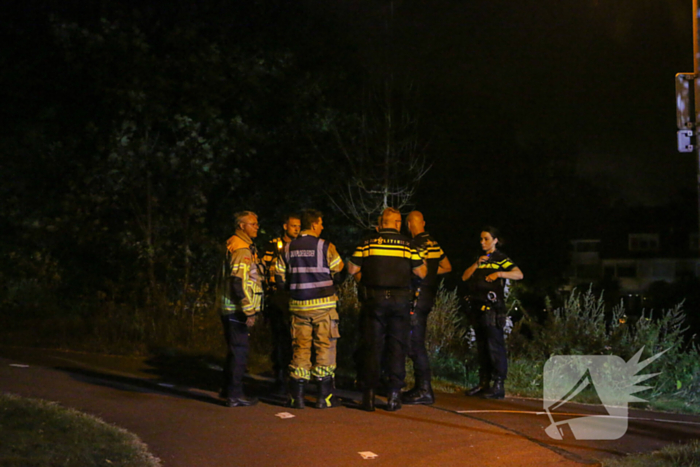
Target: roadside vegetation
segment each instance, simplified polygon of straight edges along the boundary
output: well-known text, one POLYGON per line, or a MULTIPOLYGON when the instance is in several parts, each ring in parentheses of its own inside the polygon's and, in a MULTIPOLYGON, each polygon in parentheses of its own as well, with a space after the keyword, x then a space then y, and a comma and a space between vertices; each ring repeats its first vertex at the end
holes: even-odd
POLYGON ((132 467, 157 467, 161 465, 160 461, 148 452, 147 446, 135 435, 125 430, 109 424, 95 417, 70 409, 62 407, 55 403, 41 400, 29 399, 0 392, 0 463, 1 467, 46 467, 53 466, 74 467, 109 466, 132 467))
POLYGON ((641 371, 640 374, 660 374, 642 383, 651 388, 636 395, 646 400, 648 404, 635 403, 649 408, 697 413, 700 399, 700 357, 695 337, 687 335, 686 316, 681 303, 667 310, 645 310, 638 316, 629 316, 621 303, 608 308, 605 303, 603 294, 596 296, 590 289, 584 292, 574 290, 562 306, 548 311, 543 321, 537 321, 525 312, 523 318, 516 323, 508 340, 510 353, 509 390, 514 394, 536 397, 541 397, 543 368, 546 361, 551 355, 616 355, 628 362, 639 350, 643 349, 639 362, 665 351, 663 355, 641 371))
POLYGON ((658 451, 648 454, 639 454, 631 455, 618 459, 608 459, 602 462, 604 467, 700 467, 700 441, 696 440, 688 444, 683 445, 671 444, 658 451))
MULTIPOLYGON (((682 303, 666 310, 647 310, 636 316, 627 316, 624 305, 606 306, 603 294, 595 295, 592 290, 575 291, 558 307, 549 307, 542 317, 534 318, 517 300, 517 289, 509 296, 509 306, 514 315, 523 316, 508 325, 509 373, 507 388, 508 394, 532 397, 542 397, 544 364, 551 355, 617 355, 627 362, 642 348, 641 362, 664 350, 664 355, 642 370, 640 374, 661 373, 644 382, 650 389, 635 394, 648 403, 633 403, 635 407, 677 412, 700 413, 700 353, 694 336, 687 336, 686 317, 682 303)), ((202 305, 180 312, 164 304, 156 313, 104 301, 99 314, 60 313, 4 314, 10 318, 1 325, 4 343, 43 346, 115 354, 157 354, 192 356, 215 365, 221 365, 225 352, 214 292, 202 291, 199 301, 202 305)), ((455 393, 477 383, 478 367, 474 337, 465 314, 460 307, 461 299, 457 291, 441 287, 428 322, 427 345, 433 368, 436 389, 455 393)), ((338 353, 338 374, 342 380, 353 381, 355 377, 355 350, 358 344, 360 307, 354 282, 349 278, 339 286, 341 326, 338 353)), ((271 374, 271 337, 269 328, 263 317, 252 330, 249 370, 257 374, 271 374)), ((577 402, 597 402, 596 393, 583 391, 577 398, 577 402)), ((408 383, 413 373, 409 365, 408 383)))

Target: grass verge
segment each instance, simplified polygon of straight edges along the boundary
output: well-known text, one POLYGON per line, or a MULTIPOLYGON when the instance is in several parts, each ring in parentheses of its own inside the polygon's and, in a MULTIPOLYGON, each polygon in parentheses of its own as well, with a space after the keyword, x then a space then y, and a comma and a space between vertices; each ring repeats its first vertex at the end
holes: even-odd
POLYGON ((110 425, 95 417, 70 409, 62 407, 55 403, 41 400, 29 399, 5 393, 0 393, 0 467, 44 467, 60 465, 66 467, 116 466, 129 467, 155 467, 161 465, 159 460, 149 453, 145 444, 141 442, 137 436, 123 429, 110 425))
POLYGON ((661 450, 648 454, 635 454, 619 459, 608 459, 602 462, 604 467, 700 467, 700 440, 695 440, 689 444, 679 445, 670 445, 665 447, 661 450))

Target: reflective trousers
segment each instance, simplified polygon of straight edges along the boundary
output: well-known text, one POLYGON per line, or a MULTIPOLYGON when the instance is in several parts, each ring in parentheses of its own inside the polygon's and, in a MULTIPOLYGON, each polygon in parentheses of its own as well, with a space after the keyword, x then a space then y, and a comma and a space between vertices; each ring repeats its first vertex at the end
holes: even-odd
POLYGON ((312 376, 320 377, 333 376, 336 366, 336 358, 337 340, 340 336, 338 326, 339 317, 334 305, 333 307, 310 311, 303 314, 292 313, 291 322, 291 331, 293 355, 289 368, 291 377, 297 379, 308 379, 312 376), (315 361, 312 367, 311 356, 312 345, 315 352, 315 361))

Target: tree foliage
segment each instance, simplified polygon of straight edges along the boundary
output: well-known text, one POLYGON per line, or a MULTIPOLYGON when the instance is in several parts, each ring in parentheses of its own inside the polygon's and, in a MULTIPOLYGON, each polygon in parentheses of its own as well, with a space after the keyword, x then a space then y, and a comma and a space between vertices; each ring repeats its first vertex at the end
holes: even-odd
MULTIPOLYGON (((276 1, 195 4, 186 2, 132 4, 125 0, 105 0, 85 8, 69 3, 59 10, 41 2, 31 3, 3 28, 9 43, 0 60, 17 71, 1 75, 4 92, 13 96, 4 110, 14 117, 0 139, 3 156, 1 224, 6 228, 0 244, 6 260, 1 275, 16 293, 3 298, 13 308, 23 308, 17 297, 39 294, 19 293, 34 284, 52 297, 49 302, 77 300, 98 296, 137 307, 165 307, 176 313, 193 312, 212 298, 200 292, 208 287, 220 261, 220 245, 232 232, 232 212, 251 206, 293 204, 279 197, 295 182, 287 179, 294 157, 298 141, 314 127, 328 74, 335 73, 333 59, 322 60, 328 46, 308 47, 318 30, 296 2, 276 1), (262 177, 280 177, 262 182, 262 177)), ((35 309, 46 305, 35 300, 35 309)))

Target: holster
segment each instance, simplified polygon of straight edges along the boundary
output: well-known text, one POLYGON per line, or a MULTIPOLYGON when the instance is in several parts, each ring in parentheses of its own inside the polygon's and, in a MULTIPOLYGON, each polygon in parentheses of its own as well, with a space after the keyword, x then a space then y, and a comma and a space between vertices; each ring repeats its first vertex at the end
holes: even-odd
POLYGON ((506 322, 507 310, 503 301, 489 302, 468 300, 470 310, 469 314, 470 320, 474 324, 503 328, 506 322))

